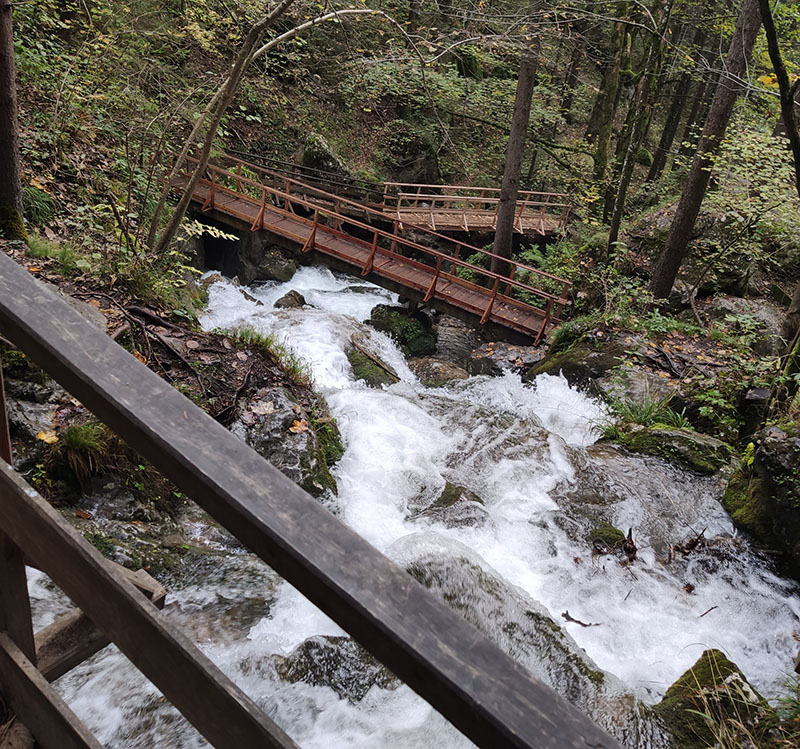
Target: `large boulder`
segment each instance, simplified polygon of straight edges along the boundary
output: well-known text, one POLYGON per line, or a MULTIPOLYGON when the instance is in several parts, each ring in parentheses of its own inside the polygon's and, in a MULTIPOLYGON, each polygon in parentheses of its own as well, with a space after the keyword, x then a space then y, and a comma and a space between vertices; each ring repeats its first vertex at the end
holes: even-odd
POLYGON ((331 689, 340 697, 354 704, 362 700, 373 686, 388 689, 394 689, 401 685, 401 681, 366 650, 347 636, 315 636, 304 641, 287 656, 272 655, 272 662, 280 678, 291 683, 302 682, 315 686, 323 686, 331 689))
POLYGON ((712 474, 730 464, 733 454, 729 445, 721 440, 688 429, 667 427, 658 425, 647 427, 632 425, 629 431, 622 433, 617 440, 631 451, 656 456, 670 462, 682 464, 702 474, 712 474))
POLYGON ((310 133, 305 142, 294 154, 294 159, 304 167, 336 174, 345 177, 349 176, 349 171, 344 162, 335 151, 324 136, 318 133, 310 133))
POLYGON ((425 356, 433 353, 436 348, 436 338, 432 331, 432 327, 429 319, 425 314, 418 312, 408 312, 404 308, 387 305, 377 305, 371 312, 369 323, 372 327, 387 334, 394 339, 406 356, 425 356))
POLYGON ((723 499, 723 504, 738 527, 750 534, 763 546, 780 552, 780 562, 797 577, 800 577, 800 429, 795 437, 776 427, 769 427, 755 435, 745 454, 743 466, 729 481, 723 499))
POLYGON ((469 364, 473 351, 479 343, 479 338, 473 327, 462 321, 449 315, 443 314, 438 316, 435 328, 436 332, 436 342, 435 355, 437 359, 451 362, 463 368, 469 368, 469 364))
POLYGON ((260 388, 250 397, 243 400, 238 407, 237 418, 230 429, 289 478, 314 496, 319 496, 328 491, 337 493, 336 483, 330 472, 323 445, 318 437, 312 414, 300 405, 285 388, 278 386, 260 388))
POLYGON ((673 745, 682 749, 705 749, 712 746, 719 746, 719 736, 724 734, 730 738, 726 746, 756 746, 749 741, 760 732, 757 724, 772 713, 767 703, 750 684, 739 668, 718 650, 710 649, 705 651, 694 665, 671 686, 655 709, 674 741, 673 745))
POLYGON ((786 346, 782 337, 782 326, 785 313, 778 305, 766 299, 755 298, 749 299, 717 294, 705 308, 704 312, 710 320, 717 320, 736 325, 744 334, 753 336, 753 352, 759 356, 779 356, 786 346))
POLYGON ((545 348, 541 346, 530 346, 516 345, 499 341, 483 343, 472 351, 467 368, 470 374, 477 375, 500 375, 505 371, 523 373, 541 361, 545 355, 545 348))
POLYGON ((439 387, 455 380, 467 379, 469 375, 467 371, 455 364, 432 357, 422 357, 409 360, 409 367, 423 385, 430 387, 439 387))
POLYGON ((426 518, 441 523, 450 528, 456 527, 481 525, 488 521, 490 513, 485 509, 483 500, 471 490, 447 481, 443 490, 433 502, 425 504, 424 497, 420 497, 421 502, 419 507, 414 508, 410 516, 412 519, 419 518, 426 518))

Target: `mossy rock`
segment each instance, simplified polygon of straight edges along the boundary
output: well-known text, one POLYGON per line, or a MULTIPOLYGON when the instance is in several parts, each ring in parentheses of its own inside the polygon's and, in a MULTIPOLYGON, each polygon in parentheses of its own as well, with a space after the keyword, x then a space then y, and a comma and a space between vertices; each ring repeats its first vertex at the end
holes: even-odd
POLYGON ((397 377, 392 375, 388 370, 380 366, 372 359, 360 351, 354 348, 350 348, 346 351, 346 355, 350 363, 354 378, 357 380, 362 380, 372 387, 379 387, 385 384, 392 384, 398 381, 397 377))
POLYGON ((609 550, 617 547, 621 547, 624 542, 626 537, 623 531, 608 523, 603 523, 592 530, 587 537, 587 541, 592 542, 600 542, 609 550))
POLYGON ((489 517, 482 498, 465 487, 446 481, 445 486, 437 499, 420 511, 411 514, 410 518, 424 517, 442 523, 448 528, 468 526, 476 526, 486 522, 489 517))
POLYGON ((619 441, 630 451, 656 456, 667 461, 681 464, 703 474, 712 474, 729 464, 733 455, 730 446, 720 440, 686 429, 655 425, 651 427, 639 427, 623 434, 619 441))
POLYGON ((621 364, 624 360, 626 355, 622 345, 614 341, 605 342, 602 348, 596 349, 589 340, 583 338, 574 342, 567 348, 548 355, 540 362, 533 366, 523 377, 524 382, 532 381, 538 374, 563 375, 572 386, 586 388, 592 386, 593 382, 621 364))
POLYGON ((718 650, 710 649, 704 652, 695 664, 671 686, 655 709, 674 740, 673 745, 682 749, 703 749, 718 745, 712 726, 723 724, 729 733, 739 720, 747 733, 742 735, 742 739, 750 735, 750 728, 771 711, 766 702, 750 684, 737 666, 718 650))
POLYGON ((737 527, 748 533, 758 540, 771 546, 775 543, 768 499, 764 490, 763 483, 758 477, 746 475, 743 471, 739 470, 731 478, 726 487, 722 502, 737 527))
POLYGON ((436 349, 436 337, 431 331, 430 320, 422 313, 409 313, 403 308, 386 305, 377 305, 372 311, 369 322, 371 326, 387 334, 394 339, 406 356, 426 356, 432 354, 436 349))

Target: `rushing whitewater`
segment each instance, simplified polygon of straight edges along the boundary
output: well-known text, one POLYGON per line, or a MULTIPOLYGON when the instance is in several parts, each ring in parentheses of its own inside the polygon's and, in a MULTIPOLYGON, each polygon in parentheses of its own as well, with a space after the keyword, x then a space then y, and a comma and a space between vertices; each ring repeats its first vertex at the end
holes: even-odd
MULTIPOLYGON (((791 669, 800 603, 794 585, 778 578, 737 539, 664 563, 668 548, 704 531, 706 537, 736 537, 734 528, 719 502, 719 483, 659 462, 595 444, 595 426, 608 417, 601 404, 570 388, 562 377, 540 376, 531 387, 509 372, 500 378, 475 377, 436 389, 422 387, 389 337, 361 325, 374 305, 395 299, 384 290, 319 268, 302 268, 289 283, 242 289, 228 282, 214 283, 201 325, 208 330, 246 326, 277 337, 307 362, 341 429, 346 451, 334 470, 339 496, 323 499, 332 512, 378 548, 448 599, 538 676, 575 701, 632 747, 643 741, 630 732, 630 719, 618 720, 620 705, 657 702, 671 683, 709 647, 722 649, 767 696, 775 693, 791 669), (353 332, 361 332, 373 351, 400 375, 400 383, 377 390, 354 380, 345 352, 353 332), (603 521, 633 532, 640 552, 634 564, 623 567, 615 556, 594 556, 587 535, 603 521), (470 522, 449 522, 428 511, 448 482, 465 488, 481 499, 470 522), (561 629, 549 645, 525 623, 550 617, 561 629), (274 302, 292 288, 302 293, 309 305, 302 309, 273 309, 274 302), (600 688, 580 674, 606 672, 600 688), (570 677, 568 665, 584 662, 570 677)), ((341 630, 266 567, 197 517, 184 519, 185 531, 222 552, 171 592, 166 612, 303 747, 459 747, 471 744, 407 688, 377 675, 378 667, 364 666, 341 630), (301 647, 331 652, 343 684, 359 682, 357 699, 348 686, 288 678, 287 657, 301 647)), ((202 747, 202 740, 114 648, 110 648, 57 682, 58 689, 104 743, 114 746, 202 747)), ((66 607, 40 574, 31 576, 38 624, 46 623, 66 607)))

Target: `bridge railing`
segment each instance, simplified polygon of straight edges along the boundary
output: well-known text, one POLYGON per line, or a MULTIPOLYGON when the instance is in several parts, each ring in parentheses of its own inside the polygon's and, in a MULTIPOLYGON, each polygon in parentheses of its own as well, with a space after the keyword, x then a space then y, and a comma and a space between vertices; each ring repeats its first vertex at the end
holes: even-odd
MULTIPOLYGON (((231 533, 349 633, 480 747, 611 748, 620 746, 578 710, 532 676, 521 665, 231 433, 90 323, 55 293, 0 252, 0 334, 27 355, 231 533)), ((46 572, 215 747, 296 747, 292 740, 147 601, 4 461, 0 464, 0 693, 46 749, 101 746, 38 672, 23 561, 28 557, 46 572)))
MULTIPOLYGON (((240 199, 256 209, 241 212, 232 201, 227 202, 225 212, 250 223, 252 231, 263 228, 266 210, 276 211, 310 227, 308 234, 294 237, 307 252, 322 242, 323 234, 333 235, 367 248, 369 253, 361 268, 362 275, 367 275, 374 269, 376 258, 401 255, 407 264, 434 271, 429 284, 420 290, 426 302, 440 294, 446 282, 480 290, 482 297, 490 289, 486 305, 469 310, 480 316, 481 324, 498 317, 494 308, 498 302, 523 311, 535 310, 543 319, 535 339, 539 341, 551 319, 559 320, 569 300, 571 282, 514 260, 505 258, 417 226, 411 227, 443 245, 455 247, 452 255, 414 241, 401 234, 401 222, 395 219, 391 232, 342 213, 345 204, 359 209, 366 218, 386 218, 380 212, 338 196, 318 190, 285 176, 267 174, 281 183, 281 188, 248 177, 245 170, 255 166, 236 160, 235 168, 228 169, 212 164, 208 165, 199 184, 209 189, 202 209, 207 210, 226 197, 240 199), (496 273, 469 259, 476 256, 483 257, 489 262, 496 258, 508 271, 508 275, 496 273), (549 284, 552 292, 524 281, 518 280, 517 276, 549 284), (484 279, 483 286, 469 279, 484 279)), ((197 158, 189 156, 182 176, 187 179, 199 163, 197 158)), ((337 254, 329 243, 325 248, 329 254, 337 254)))
MULTIPOLYGON (((399 218, 426 215, 435 229, 437 221, 444 225, 443 217, 448 220, 451 225, 455 216, 466 232, 477 216, 491 216, 489 227, 494 228, 500 201, 500 189, 457 185, 442 185, 386 182, 382 204, 384 212, 399 218)), ((572 207, 568 194, 520 190, 515 209, 514 227, 520 234, 533 228, 543 235, 556 228, 565 229, 572 207)))

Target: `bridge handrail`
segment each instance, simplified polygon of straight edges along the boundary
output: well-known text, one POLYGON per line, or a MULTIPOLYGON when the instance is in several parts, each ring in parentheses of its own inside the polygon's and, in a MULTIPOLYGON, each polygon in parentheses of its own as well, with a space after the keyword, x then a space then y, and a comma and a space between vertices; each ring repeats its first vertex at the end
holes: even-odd
MULTIPOLYGON (((498 274, 456 257, 425 246, 381 229, 342 215, 334 210, 297 196, 268 186, 214 165, 209 164, 206 169, 212 173, 212 180, 201 178, 200 183, 205 184, 213 190, 221 191, 245 200, 254 205, 265 207, 265 197, 260 201, 244 193, 217 184, 213 178, 217 174, 235 180, 240 184, 247 184, 273 196, 301 205, 315 212, 315 215, 324 214, 333 219, 361 229, 374 235, 373 245, 376 253, 387 254, 386 250, 377 246, 377 237, 382 237, 408 248, 469 269, 476 273, 533 294, 551 303, 550 308, 554 304, 560 307, 569 303, 566 293, 571 285, 569 281, 539 271, 538 274, 550 277, 563 285, 562 296, 558 297, 543 290, 515 280, 512 276, 498 274)), ((269 206, 274 210, 290 215, 293 219, 312 225, 316 222, 276 206, 269 206)), ((512 260, 489 253, 483 253, 491 257, 496 257, 513 268, 520 267, 527 269, 524 265, 512 260)), ((370 247, 370 243, 350 235, 344 235, 351 241, 370 247)), ((510 301, 518 305, 526 304, 507 296, 510 301)), ((194 157, 187 157, 188 162, 199 163, 194 157)), ((403 258, 408 262, 414 262, 409 258, 403 258)))
MULTIPOLYGON (((479 746, 553 749, 567 747, 620 749, 618 743, 440 600, 239 439, 85 319, 63 299, 4 254, 0 252, 0 334, 12 342, 229 531, 348 632, 479 746)), ((96 578, 108 575, 98 554, 8 468, 0 471, 0 509, 18 509, 18 518, 2 513, 3 525, 16 543, 45 562, 45 570, 77 597, 137 665, 159 685, 172 684, 166 693, 217 746, 242 748, 294 746, 279 729, 265 737, 262 729, 272 723, 256 707, 247 724, 251 730, 237 728, 242 712, 231 715, 214 708, 225 702, 209 700, 205 681, 188 681, 186 669, 176 669, 175 649, 155 648, 147 638, 132 637, 125 615, 136 608, 111 582, 102 589, 115 591, 109 605, 100 596, 96 578), (117 610, 114 604, 125 599, 125 610, 117 610), (83 589, 80 573, 90 574, 83 589), (78 575, 69 586, 69 572, 78 575)), ((226 692, 250 711, 251 702, 218 673, 213 690, 226 692)), ((11 600, 5 587, 0 602, 0 627, 21 612, 7 609, 11 600)), ((9 560, 18 558, 5 553, 0 559, 0 580, 9 581, 9 560)), ((97 746, 79 738, 57 746, 97 746)), ((11 689, 6 671, 0 670, 3 691, 11 689)), ((151 632, 164 622, 151 612, 151 632)), ((47 719, 55 726, 59 718, 54 706, 47 719)))
MULTIPOLYGON (((462 249, 471 254, 479 253, 490 258, 496 258, 509 265, 560 284, 566 284, 564 294, 572 286, 572 282, 515 260, 503 257, 465 242, 441 234, 419 225, 403 222, 404 226, 456 246, 459 253, 462 249)), ((384 221, 386 220, 386 214, 370 207, 324 191, 296 180, 277 174, 257 165, 228 157, 232 161, 239 162, 248 167, 255 168, 305 190, 312 190, 325 199, 335 203, 346 204, 384 221)), ((295 195, 268 186, 224 169, 213 164, 209 164, 206 169, 212 169, 228 177, 257 188, 265 187, 274 194, 302 204, 309 208, 323 208, 310 201, 304 201, 295 195)), ((423 252, 442 254, 445 259, 455 259, 451 256, 379 229, 387 237, 395 239, 423 252)), ((373 226, 359 222, 355 219, 345 216, 334 210, 325 209, 333 216, 371 232, 375 230, 373 226)), ((462 262, 460 264, 482 273, 488 272, 476 265, 462 262)), ((186 161, 197 165, 200 161, 193 156, 187 156, 186 161)), ((526 290, 547 293, 530 285, 526 290)), ((250 196, 240 193, 235 193, 251 200, 250 196)), ((565 298, 562 303, 568 304, 569 300, 565 298)), ((504 281, 510 279, 502 277, 504 281)))

